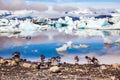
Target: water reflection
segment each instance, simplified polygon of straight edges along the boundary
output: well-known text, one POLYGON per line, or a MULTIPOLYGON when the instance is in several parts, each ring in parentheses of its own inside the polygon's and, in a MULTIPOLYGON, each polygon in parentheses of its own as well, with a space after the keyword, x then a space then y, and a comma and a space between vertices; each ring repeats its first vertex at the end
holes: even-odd
POLYGON ((104 43, 104 48, 111 48, 112 46, 112 44, 110 44, 104 43))
MULTIPOLYGON (((56 30, 52 30, 54 31, 49 31, 35 32, 32 36, 31 34, 31 39, 29 39, 29 40, 22 36, 20 36, 20 33, 15 33, 17 34, 11 33, 0 33, 0 56, 3 57, 11 57, 13 52, 18 51, 22 53, 21 57, 26 58, 31 60, 32 59, 39 59, 40 54, 44 54, 47 58, 60 55, 60 56, 64 54, 63 58, 65 61, 67 57, 68 59, 66 60, 70 61, 69 56, 71 57, 75 55, 81 56, 81 57, 86 55, 95 56, 99 57, 101 59, 105 58, 108 59, 107 56, 111 57, 113 59, 114 59, 113 57, 116 57, 115 61, 114 60, 113 62, 116 62, 120 61, 118 59, 120 55, 120 54, 118 54, 120 51, 120 41, 119 43, 120 35, 120 30, 81 30, 73 31, 73 34, 66 34, 63 32, 59 32, 56 30), (79 49, 81 48, 76 49, 70 48, 65 52, 60 53, 56 51, 56 48, 60 47, 60 46, 69 41, 72 41, 73 43, 73 44, 77 45, 82 43, 90 46, 90 48, 84 49, 79 49), (109 44, 104 42, 104 38, 107 38, 113 41, 111 42, 113 43, 109 44)), ((108 62, 112 62, 113 61, 111 61, 107 61, 106 63, 108 62)))

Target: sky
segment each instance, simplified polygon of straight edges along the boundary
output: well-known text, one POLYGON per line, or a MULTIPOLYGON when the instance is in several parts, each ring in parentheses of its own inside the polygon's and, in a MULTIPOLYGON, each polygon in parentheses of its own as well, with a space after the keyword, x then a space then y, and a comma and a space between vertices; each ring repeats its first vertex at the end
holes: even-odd
POLYGON ((71 12, 72 11, 79 10, 80 8, 84 8, 82 9, 87 8, 87 9, 90 8, 105 8, 103 9, 109 8, 113 8, 111 9, 115 8, 119 9, 120 7, 120 0, 0 0, 0 10, 11 10, 9 11, 13 10, 11 11, 22 10, 36 10, 40 12, 41 13, 36 13, 40 15, 40 16, 47 17, 55 17, 57 16, 58 17, 67 15, 64 13, 67 11, 71 12))
POLYGON ((32 9, 34 9, 42 11, 48 10, 48 7, 52 5, 52 6, 56 8, 57 6, 57 8, 61 8, 61 6, 63 10, 65 8, 66 10, 66 5, 68 9, 72 9, 70 8, 74 9, 79 7, 80 8, 86 7, 101 8, 101 7, 104 8, 120 8, 120 0, 0 0, 0 9, 12 10, 23 9, 29 9, 27 10, 32 9))
POLYGON ((120 0, 25 0, 27 1, 31 1, 35 2, 33 1, 46 2, 54 2, 52 3, 56 2, 54 3, 59 2, 120 2, 120 0))

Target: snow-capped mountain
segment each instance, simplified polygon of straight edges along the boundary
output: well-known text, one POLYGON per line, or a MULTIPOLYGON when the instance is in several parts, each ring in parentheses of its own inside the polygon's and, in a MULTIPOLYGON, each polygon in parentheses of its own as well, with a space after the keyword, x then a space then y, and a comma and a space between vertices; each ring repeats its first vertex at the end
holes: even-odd
POLYGON ((109 15, 117 13, 120 13, 120 10, 118 9, 106 9, 102 8, 98 9, 92 8, 80 8, 80 9, 73 11, 65 12, 68 14, 70 14, 80 16, 92 16, 93 17, 101 15, 109 15))
MULTIPOLYGON (((114 14, 119 14, 120 13, 120 9, 107 9, 99 8, 101 9, 89 8, 80 8, 80 9, 73 11, 68 11, 70 12, 66 11, 64 12, 66 13, 60 13, 62 14, 58 13, 60 12, 52 11, 52 14, 54 14, 56 18, 67 16, 77 17, 84 16, 93 17, 97 17, 95 16, 102 17, 99 15, 106 15, 104 16, 108 17, 114 14), (59 15, 58 17, 56 16, 59 15), (56 13, 53 13, 54 12, 56 13)), ((50 14, 50 10, 42 12, 34 10, 20 10, 12 11, 4 10, 0 10, 0 18, 14 19, 15 18, 23 18, 28 17, 26 18, 41 17, 52 17, 51 12, 50 14)))
POLYGON ((11 11, 5 10, 0 10, 0 18, 5 18, 3 17, 10 16, 11 15, 11 11))
POLYGON ((116 11, 120 13, 120 9, 116 9, 116 11))
POLYGON ((11 14, 11 11, 5 10, 0 10, 0 15, 11 14))
POLYGON ((4 10, 0 10, 0 18, 13 19, 18 18, 18 19, 31 18, 39 16, 39 11, 31 10, 22 10, 10 11, 4 10))

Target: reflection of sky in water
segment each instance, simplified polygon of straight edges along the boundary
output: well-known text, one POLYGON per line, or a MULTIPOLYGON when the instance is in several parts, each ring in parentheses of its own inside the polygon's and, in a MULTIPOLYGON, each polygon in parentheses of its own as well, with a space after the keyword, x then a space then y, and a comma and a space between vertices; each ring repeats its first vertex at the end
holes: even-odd
MULTIPOLYGON (((52 32, 44 33, 44 32, 36 36, 33 36, 31 40, 27 40, 23 38, 10 38, 3 36, 0 37, 0 56, 4 57, 4 58, 8 57, 12 57, 12 53, 16 51, 22 52, 21 53, 21 57, 24 58, 35 60, 39 60, 39 58, 40 54, 44 54, 47 58, 60 55, 61 56, 63 55, 61 55, 56 52, 56 48, 60 47, 62 45, 66 42, 70 40, 74 42, 72 43, 77 45, 80 44, 85 44, 90 46, 90 48, 82 49, 83 48, 75 49, 68 48, 65 56, 63 56, 63 59, 67 61, 71 61, 72 63, 71 58, 72 58, 76 55, 80 56, 84 63, 83 57, 87 55, 91 56, 95 56, 99 58, 99 60, 101 60, 105 59, 107 61, 103 61, 103 63, 115 63, 120 61, 120 49, 119 45, 114 44, 111 46, 107 45, 107 47, 109 48, 104 48, 106 45, 104 45, 103 40, 101 36, 92 36, 82 37, 74 35, 70 35, 62 33, 58 33, 56 34, 53 32, 52 32), (50 37, 50 40, 48 34, 51 34, 53 38, 51 39, 50 37), (109 60, 110 57, 113 60, 109 60), (68 58, 69 60, 66 59, 68 58)), ((113 40, 116 40, 119 36, 120 35, 115 32, 115 35, 106 31, 102 31, 104 34, 106 36, 113 40)))
MULTIPOLYGON (((11 52, 12 53, 15 51, 19 51, 23 54, 20 56, 25 57, 37 57, 41 55, 39 54, 43 54, 48 57, 58 56, 59 55, 56 51, 55 49, 58 47, 59 47, 64 43, 46 43, 48 44, 44 43, 42 44, 34 44, 22 46, 18 46, 10 48, 0 50, 0 51, 2 54, 1 55, 5 57, 6 55, 9 56, 7 55, 11 56, 11 52)), ((103 44, 101 43, 86 43, 91 46, 91 48, 81 49, 83 48, 76 49, 68 48, 67 51, 68 55, 70 53, 71 54, 75 53, 73 54, 83 53, 87 53, 92 51, 92 52, 100 50, 103 48, 103 44)))

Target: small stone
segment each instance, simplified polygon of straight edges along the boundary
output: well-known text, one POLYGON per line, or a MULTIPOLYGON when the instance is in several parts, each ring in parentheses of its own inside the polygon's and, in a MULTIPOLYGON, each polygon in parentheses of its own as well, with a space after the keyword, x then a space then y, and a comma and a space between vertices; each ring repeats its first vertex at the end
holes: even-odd
POLYGON ((112 64, 112 68, 117 69, 119 69, 120 65, 120 64, 114 63, 116 64, 112 64))
POLYGON ((35 69, 39 66, 37 64, 31 64, 31 68, 35 69))
POLYGON ((107 67, 103 65, 99 67, 101 68, 99 69, 103 70, 107 69, 107 67))
POLYGON ((14 59, 16 62, 20 62, 21 61, 20 58, 16 58, 14 59))
POLYGON ((16 66, 17 64, 15 60, 8 59, 4 61, 8 62, 7 63, 7 66, 16 66))
POLYGON ((55 61, 51 63, 51 65, 56 66, 58 66, 60 64, 56 61, 55 61))
POLYGON ((115 76, 111 76, 111 78, 110 76, 111 80, 115 80, 115 76))
POLYGON ((4 64, 5 62, 5 60, 4 59, 0 59, 0 64, 4 64))
POLYGON ((31 72, 28 72, 24 74, 31 76, 32 75, 33 75, 31 72))
POLYGON ((16 66, 17 65, 16 61, 11 61, 11 66, 16 66))
POLYGON ((58 66, 54 66, 50 68, 49 71, 55 73, 60 72, 60 68, 58 66))
POLYGON ((82 69, 76 69, 76 71, 84 72, 83 71, 82 69))
POLYGON ((30 68, 32 64, 28 63, 26 63, 24 62, 21 66, 25 68, 30 68))

